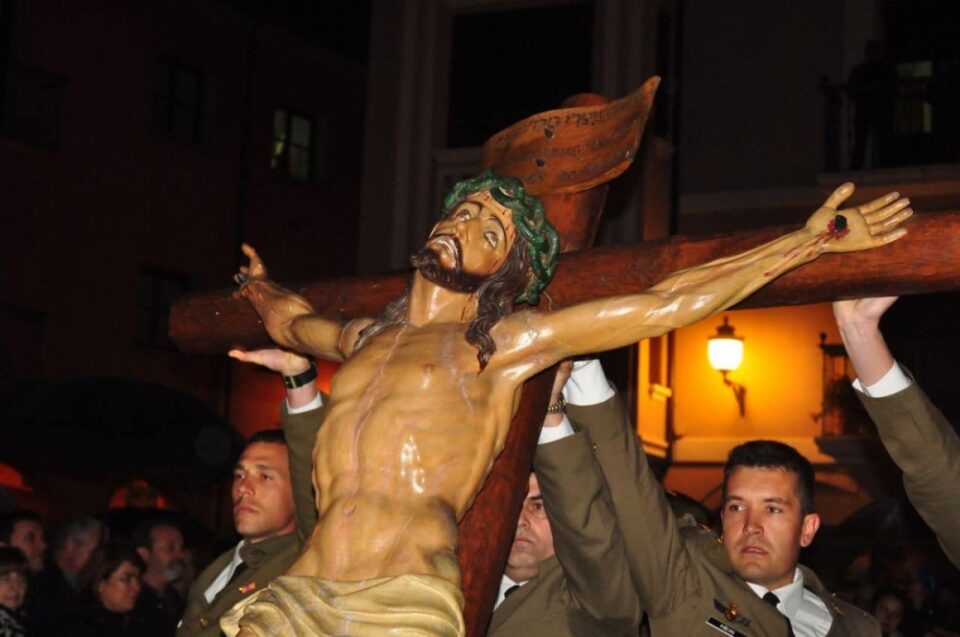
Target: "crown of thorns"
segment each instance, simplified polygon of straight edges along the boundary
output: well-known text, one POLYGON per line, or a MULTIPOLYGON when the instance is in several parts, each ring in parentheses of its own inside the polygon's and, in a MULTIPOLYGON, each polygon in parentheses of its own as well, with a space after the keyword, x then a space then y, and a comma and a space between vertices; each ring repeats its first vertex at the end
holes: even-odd
POLYGON ((549 283, 557 267, 559 247, 559 236, 553 225, 547 220, 543 204, 537 197, 527 194, 521 181, 517 178, 502 176, 489 169, 476 177, 457 183, 445 197, 442 216, 445 216, 467 197, 478 192, 488 191, 494 200, 512 212, 513 223, 519 235, 526 242, 530 266, 530 278, 526 289, 515 301, 538 305, 540 294, 549 283))

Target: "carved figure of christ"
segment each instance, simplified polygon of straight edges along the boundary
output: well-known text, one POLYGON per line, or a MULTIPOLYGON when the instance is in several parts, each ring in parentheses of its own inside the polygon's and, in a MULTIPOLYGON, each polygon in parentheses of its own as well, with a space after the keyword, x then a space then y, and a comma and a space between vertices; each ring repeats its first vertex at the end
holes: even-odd
MULTIPOLYGON (((734 304, 779 275, 826 252, 846 252, 882 246, 906 234, 899 224, 913 213, 895 192, 854 209, 836 210, 854 191, 849 183, 836 190, 801 229, 746 252, 673 274, 644 293, 595 300, 552 312, 525 310, 505 314, 488 328, 493 349, 484 357, 466 335, 478 312, 479 286, 510 261, 511 251, 527 250, 527 238, 518 232, 513 210, 502 200, 528 200, 519 181, 503 178, 496 186, 471 192, 449 208, 424 245, 432 265, 422 266, 413 275, 406 297, 393 321, 375 326, 372 319, 357 319, 344 326, 314 314, 306 300, 268 281, 262 261, 250 247, 243 248, 250 259, 241 293, 254 305, 272 339, 282 347, 344 363, 332 383, 327 412, 314 449, 314 478, 320 520, 291 574, 336 581, 361 581, 414 574, 436 576, 458 586, 460 579, 455 552, 456 524, 474 498, 502 446, 525 379, 567 357, 620 347, 694 322, 734 304)), ((511 298, 522 295, 533 277, 525 267, 521 285, 511 287, 511 298)))

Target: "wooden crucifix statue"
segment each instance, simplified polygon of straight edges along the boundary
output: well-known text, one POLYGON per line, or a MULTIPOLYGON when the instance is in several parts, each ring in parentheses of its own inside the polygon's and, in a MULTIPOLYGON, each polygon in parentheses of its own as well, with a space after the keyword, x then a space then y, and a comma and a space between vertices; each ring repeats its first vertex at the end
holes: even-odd
POLYGON ((778 276, 827 252, 843 253, 879 247, 901 238, 907 231, 899 226, 913 212, 895 192, 855 208, 839 209, 854 190, 851 184, 842 185, 812 214, 803 227, 750 250, 672 274, 645 292, 595 299, 553 311, 514 310, 515 301, 535 304, 556 269, 559 240, 540 203, 521 180, 488 172, 456 185, 445 199, 442 216, 412 261, 415 269, 407 290, 378 317, 358 318, 344 324, 315 313, 306 299, 271 282, 257 252, 245 245, 249 265, 241 269, 242 294, 253 306, 275 344, 304 354, 340 362, 314 449, 314 483, 320 520, 290 572, 236 607, 240 635, 387 634, 388 629, 454 637, 463 635, 461 577, 456 555, 456 525, 472 503, 503 444, 525 380, 565 358, 621 347, 697 321, 738 302, 778 276), (322 605, 327 610, 322 618, 309 610, 322 605), (350 606, 339 603, 349 594, 350 606))

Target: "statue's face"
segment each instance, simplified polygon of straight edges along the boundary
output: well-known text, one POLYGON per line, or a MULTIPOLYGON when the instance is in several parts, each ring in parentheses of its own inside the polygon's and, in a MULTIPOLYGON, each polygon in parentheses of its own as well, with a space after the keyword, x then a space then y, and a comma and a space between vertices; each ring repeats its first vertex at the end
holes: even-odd
POLYGON ((488 192, 484 191, 471 195, 458 205, 442 220, 435 226, 424 248, 437 255, 438 264, 445 270, 461 273, 483 279, 497 272, 506 259, 516 238, 511 211, 494 200, 488 192))

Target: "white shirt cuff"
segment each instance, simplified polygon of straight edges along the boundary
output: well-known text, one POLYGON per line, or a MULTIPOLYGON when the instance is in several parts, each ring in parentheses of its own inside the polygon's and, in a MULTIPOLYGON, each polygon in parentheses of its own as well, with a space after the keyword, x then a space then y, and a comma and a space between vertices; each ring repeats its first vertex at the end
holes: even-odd
POLYGON ((289 401, 286 404, 288 414, 297 414, 301 413, 322 407, 323 403, 322 397, 319 392, 310 402, 302 406, 294 408, 290 406, 289 401))
POLYGON ((560 424, 552 427, 542 427, 538 441, 538 445, 546 444, 569 436, 575 433, 569 420, 565 414, 560 424))
POLYGON ((571 404, 581 406, 587 406, 601 403, 612 397, 615 393, 605 375, 600 360, 592 360, 574 362, 571 376, 563 388, 562 393, 566 401, 571 404))
POLYGON ((882 398, 900 392, 913 384, 895 361, 890 370, 879 380, 875 383, 868 386, 863 386, 859 379, 854 379, 853 384, 854 388, 868 396, 876 398, 882 398))

